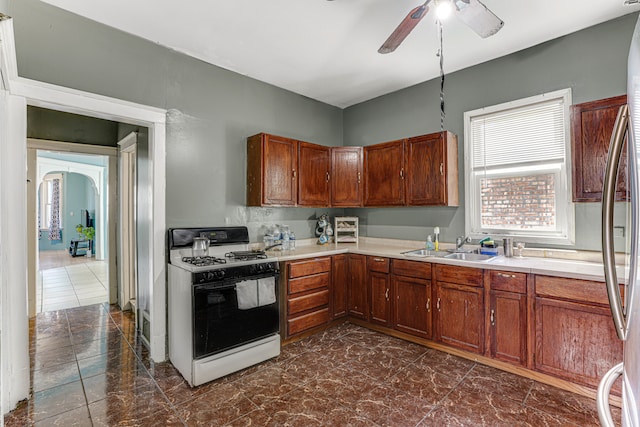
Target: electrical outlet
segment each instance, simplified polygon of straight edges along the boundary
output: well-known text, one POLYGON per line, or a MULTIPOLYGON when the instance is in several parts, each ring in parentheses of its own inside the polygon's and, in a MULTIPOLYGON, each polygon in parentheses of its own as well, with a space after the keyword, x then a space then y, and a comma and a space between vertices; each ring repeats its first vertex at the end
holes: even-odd
POLYGON ((625 227, 623 226, 614 226, 613 229, 613 236, 619 238, 624 238, 625 236, 625 227))

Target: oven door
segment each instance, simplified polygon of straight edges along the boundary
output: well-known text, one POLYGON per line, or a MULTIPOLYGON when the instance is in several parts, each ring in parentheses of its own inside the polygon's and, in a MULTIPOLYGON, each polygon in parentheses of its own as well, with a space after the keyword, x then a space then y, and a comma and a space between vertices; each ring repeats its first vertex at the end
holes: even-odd
POLYGON ((199 359, 278 333, 279 327, 278 274, 273 273, 193 286, 193 351, 194 359, 199 359))

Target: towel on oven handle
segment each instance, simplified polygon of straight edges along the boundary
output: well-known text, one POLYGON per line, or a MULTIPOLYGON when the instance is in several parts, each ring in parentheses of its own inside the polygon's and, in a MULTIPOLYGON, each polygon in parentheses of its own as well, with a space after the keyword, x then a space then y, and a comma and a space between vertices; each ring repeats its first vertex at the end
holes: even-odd
POLYGON ((238 309, 242 310, 246 310, 254 308, 258 306, 258 288, 256 280, 245 280, 247 281, 238 282, 235 286, 238 305, 238 309))
POLYGON ((276 302, 275 277, 268 277, 264 278, 258 279, 258 306, 270 305, 276 302))

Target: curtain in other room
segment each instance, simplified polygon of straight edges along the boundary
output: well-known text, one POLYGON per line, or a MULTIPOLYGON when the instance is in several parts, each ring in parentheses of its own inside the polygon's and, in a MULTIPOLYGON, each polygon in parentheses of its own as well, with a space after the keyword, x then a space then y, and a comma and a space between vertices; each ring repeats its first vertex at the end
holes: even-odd
POLYGON ((53 181, 51 199, 51 218, 49 228, 49 240, 61 240, 60 219, 60 179, 54 179, 53 181))

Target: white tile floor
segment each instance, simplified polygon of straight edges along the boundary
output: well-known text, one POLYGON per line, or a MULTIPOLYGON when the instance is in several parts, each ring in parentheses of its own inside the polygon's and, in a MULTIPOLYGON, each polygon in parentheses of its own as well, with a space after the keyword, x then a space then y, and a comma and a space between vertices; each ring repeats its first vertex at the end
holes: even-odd
POLYGON ((104 302, 108 301, 107 261, 93 261, 89 263, 82 263, 54 268, 39 271, 36 294, 37 313, 77 307, 104 302))

